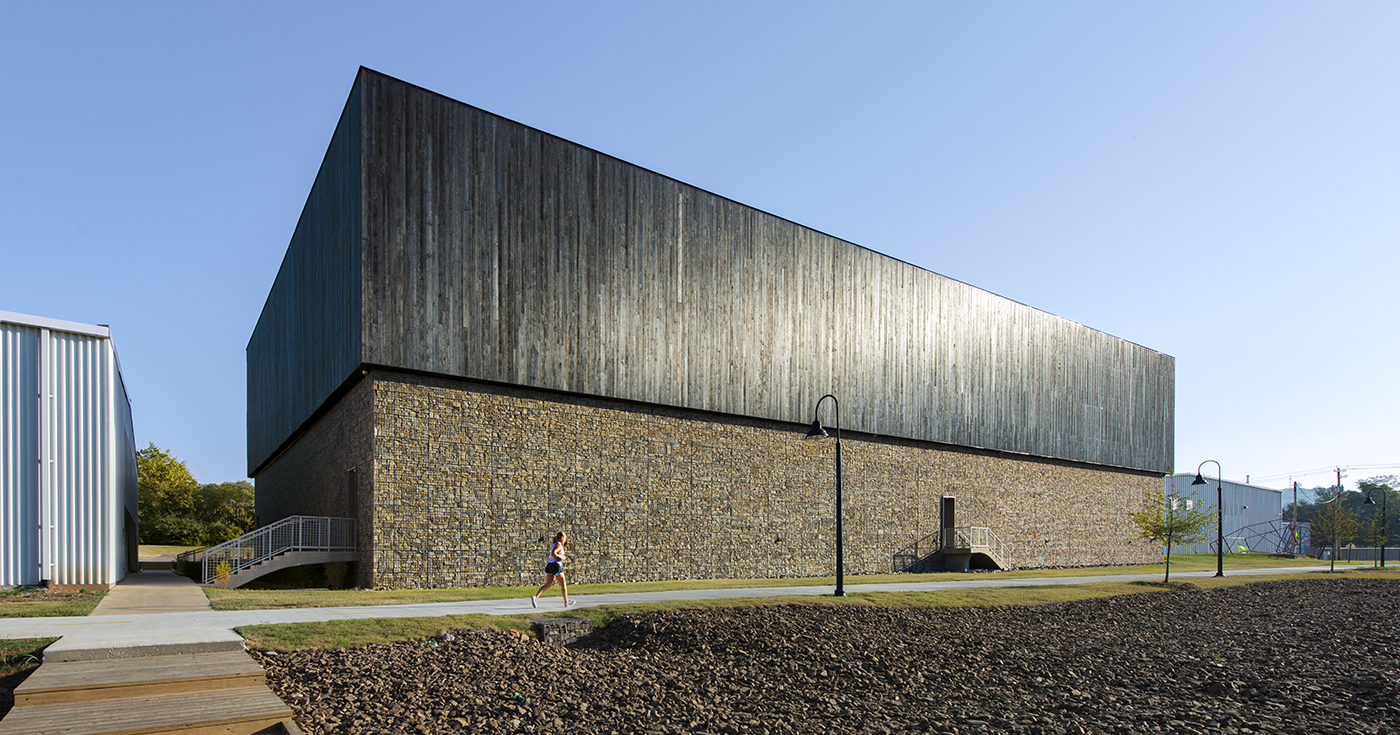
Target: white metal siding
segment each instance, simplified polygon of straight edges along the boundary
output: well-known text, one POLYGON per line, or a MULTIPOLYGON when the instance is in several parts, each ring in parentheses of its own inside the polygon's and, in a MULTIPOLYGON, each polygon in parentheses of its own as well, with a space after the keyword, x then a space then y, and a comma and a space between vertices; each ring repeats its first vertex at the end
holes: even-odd
POLYGON ((4 430, 0 451, 3 493, 0 497, 0 584, 98 585, 116 583, 128 572, 122 519, 127 511, 136 516, 135 450, 130 411, 113 346, 105 328, 0 312, 0 369, 0 425, 4 430))
POLYGON ((39 414, 38 363, 40 329, 0 322, 0 585, 7 586, 38 583, 39 579, 38 543, 38 434, 39 414))
POLYGON ((105 571, 110 543, 110 492, 104 492, 108 461, 106 436, 111 419, 108 403, 102 395, 110 385, 103 340, 80 335, 50 332, 43 368, 48 390, 45 395, 46 427, 49 438, 43 464, 45 468, 43 508, 45 539, 42 553, 48 568, 43 576, 57 584, 85 584, 111 581, 105 571))
MULTIPOLYGON (((1242 543, 1251 546, 1253 551, 1267 553, 1279 550, 1272 545, 1260 548, 1258 540, 1248 544, 1249 529, 1265 524, 1281 520, 1282 491, 1227 481, 1220 482, 1224 511, 1221 518, 1227 553, 1233 553, 1242 543)), ((1170 496, 1193 499, 1197 508, 1211 516, 1208 532, 1209 539, 1190 547, 1173 547, 1173 553, 1213 553, 1217 530, 1216 515, 1216 478, 1206 477, 1207 485, 1191 486, 1195 474, 1177 474, 1164 478, 1164 490, 1170 496)))

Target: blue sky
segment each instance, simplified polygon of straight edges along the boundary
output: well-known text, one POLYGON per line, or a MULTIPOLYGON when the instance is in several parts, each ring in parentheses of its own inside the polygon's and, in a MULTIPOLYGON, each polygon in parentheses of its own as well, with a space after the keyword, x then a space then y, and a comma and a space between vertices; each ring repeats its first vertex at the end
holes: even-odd
POLYGON ((1398 472, 1400 203, 1400 4, 1376 2, 744 3, 243 3, 9 3, 0 10, 0 61, 7 72, 0 112, 0 309, 111 326, 134 408, 137 439, 171 449, 205 483, 245 477, 244 350, 360 64, 1026 304, 1172 355, 1177 366, 1176 469, 1216 458, 1229 479, 1283 487, 1293 474, 1306 485, 1325 485, 1340 464, 1350 480, 1398 472))

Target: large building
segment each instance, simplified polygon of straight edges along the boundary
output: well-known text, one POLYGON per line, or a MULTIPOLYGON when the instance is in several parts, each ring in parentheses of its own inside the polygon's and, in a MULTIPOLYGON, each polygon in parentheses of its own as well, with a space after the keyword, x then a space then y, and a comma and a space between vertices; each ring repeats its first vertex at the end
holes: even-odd
MULTIPOLYGON (((583 581, 832 574, 834 567, 834 449, 830 441, 803 441, 821 397, 835 394, 844 451, 846 572, 885 572, 934 547, 943 524, 991 528, 1022 567, 1147 562, 1160 553, 1135 538, 1127 516, 1170 468, 1173 456, 1174 362, 1171 357, 969 286, 367 69, 360 70, 247 350, 249 474, 255 478, 260 524, 295 514, 358 518, 358 584, 402 587, 518 584, 538 577, 545 537, 565 528, 572 538, 571 577, 583 581)), ((821 408, 823 424, 838 423, 829 399, 821 408)))
POLYGON ((1206 477, 1204 485, 1194 485, 1195 473, 1180 473, 1164 478, 1164 495, 1169 499, 1184 504, 1209 515, 1211 521, 1206 533, 1207 539, 1192 545, 1173 547, 1172 553, 1217 553, 1217 534, 1223 542, 1225 553, 1304 553, 1307 547, 1305 535, 1306 524, 1296 532, 1289 520, 1282 517, 1283 491, 1254 485, 1206 477), (1221 502, 1217 511, 1217 494, 1221 502))
POLYGON ((138 491, 132 414, 109 327, 0 311, 0 586, 41 585, 59 588, 107 588, 138 569, 137 554, 138 491))

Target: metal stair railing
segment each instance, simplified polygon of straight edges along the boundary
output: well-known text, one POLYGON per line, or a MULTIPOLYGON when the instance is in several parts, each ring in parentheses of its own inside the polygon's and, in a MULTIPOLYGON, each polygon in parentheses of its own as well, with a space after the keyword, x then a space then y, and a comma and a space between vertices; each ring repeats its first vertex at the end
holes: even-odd
POLYGON ((327 552, 356 550, 355 518, 291 516, 223 543, 180 555, 185 562, 201 557, 203 582, 207 584, 215 582, 221 564, 227 562, 229 576, 285 553, 299 551, 312 551, 327 552))
POLYGON ((1012 567, 1011 556, 1011 547, 1002 542, 990 528, 982 527, 956 527, 944 529, 943 548, 971 549, 976 548, 986 548, 996 555, 1008 568, 1012 567))
POLYGON ((892 571, 897 572, 914 572, 927 571, 933 567, 927 565, 932 556, 942 548, 939 542, 941 537, 940 533, 936 532, 916 540, 907 546, 896 551, 892 556, 892 571))

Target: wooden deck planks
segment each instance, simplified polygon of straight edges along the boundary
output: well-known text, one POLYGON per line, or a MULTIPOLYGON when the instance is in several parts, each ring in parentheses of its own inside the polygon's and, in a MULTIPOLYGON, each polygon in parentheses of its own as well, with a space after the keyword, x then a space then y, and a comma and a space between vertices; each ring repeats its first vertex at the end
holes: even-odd
POLYGON ((14 691, 16 705, 41 704, 92 699, 165 694, 258 685, 264 682, 264 671, 243 651, 138 658, 48 663, 42 666, 14 691))
POLYGON ((138 733, 183 733, 187 735, 253 734, 291 720, 292 712, 265 684, 264 670, 243 651, 48 663, 43 665, 15 690, 15 706, 0 723, 0 735, 64 734, 69 735, 134 735, 138 733))
POLYGON ((197 696, 186 693, 104 700, 99 704, 76 702, 16 707, 0 723, 0 735, 134 735, 138 733, 195 732, 253 732, 292 719, 292 711, 264 685, 203 692, 197 696))

